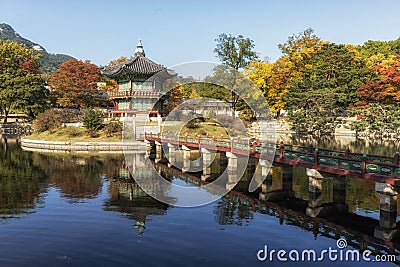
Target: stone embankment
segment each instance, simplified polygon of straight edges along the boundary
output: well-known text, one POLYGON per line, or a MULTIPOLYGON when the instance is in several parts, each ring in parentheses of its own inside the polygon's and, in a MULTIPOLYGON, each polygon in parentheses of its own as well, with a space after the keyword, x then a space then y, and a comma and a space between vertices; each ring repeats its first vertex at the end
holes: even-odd
POLYGON ((55 141, 50 141, 36 140, 21 138, 21 145, 22 149, 29 151, 47 152, 58 153, 119 153, 141 151, 145 151, 145 143, 140 141, 132 142, 77 142, 55 141))

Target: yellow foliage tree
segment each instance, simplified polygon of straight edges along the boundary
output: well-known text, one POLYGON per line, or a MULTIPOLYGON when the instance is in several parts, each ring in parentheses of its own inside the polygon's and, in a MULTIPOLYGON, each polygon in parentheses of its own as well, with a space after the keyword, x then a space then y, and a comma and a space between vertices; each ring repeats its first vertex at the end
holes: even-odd
POLYGON ((251 62, 245 70, 247 77, 251 79, 255 84, 259 88, 263 91, 269 105, 270 111, 276 114, 277 119, 278 118, 282 109, 284 109, 285 104, 284 97, 288 89, 288 84, 294 73, 292 64, 287 57, 283 56, 273 63, 265 62, 251 62))
POLYGON ((191 93, 189 97, 189 98, 193 99, 194 98, 200 98, 200 94, 196 91, 197 90, 193 88, 191 93))
POLYGON ((127 59, 127 57, 123 56, 115 60, 110 61, 107 65, 108 66, 112 66, 124 63, 127 59))

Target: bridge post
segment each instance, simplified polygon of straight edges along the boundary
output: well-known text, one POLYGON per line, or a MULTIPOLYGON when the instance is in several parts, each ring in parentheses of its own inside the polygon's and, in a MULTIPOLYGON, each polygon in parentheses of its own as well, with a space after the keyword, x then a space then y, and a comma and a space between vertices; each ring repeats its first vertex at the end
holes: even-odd
POLYGON ((182 144, 183 158, 183 164, 182 171, 183 173, 187 172, 190 168, 190 164, 191 158, 190 160, 191 153, 191 149, 183 145, 182 144))
POLYGON ((279 157, 281 160, 284 156, 284 144, 282 140, 280 143, 279 149, 280 149, 279 157))
POLYGON ((238 176, 237 169, 227 168, 227 175, 228 177, 226 185, 226 190, 230 191, 231 190, 235 187, 238 181, 238 176))
POLYGON ((269 165, 267 160, 260 159, 259 162, 259 166, 261 166, 261 174, 262 178, 267 177, 270 173, 270 169, 273 167, 269 165))
POLYGON ((226 184, 226 189, 229 190, 233 189, 233 187, 237 184, 238 178, 237 172, 238 170, 238 159, 237 155, 236 155, 231 152, 226 152, 226 157, 228 160, 227 168, 228 180, 226 184))
POLYGON ((259 199, 264 201, 268 201, 270 193, 274 191, 272 186, 273 184, 272 174, 273 172, 273 168, 271 168, 268 172, 266 176, 266 178, 263 182, 261 186, 261 191, 259 194, 259 199))
POLYGON ((292 170, 293 170, 292 166, 275 166, 270 169, 268 174, 263 182, 261 186, 261 191, 259 195, 259 200, 270 201, 274 201, 285 200, 294 197, 294 192, 292 188, 292 170))
POLYGON ((349 147, 347 147, 345 151, 345 158, 349 158, 350 156, 351 151, 349 147))
POLYGON ((322 192, 309 192, 309 197, 308 204, 306 210, 306 215, 307 215, 314 218, 317 217, 322 210, 323 208, 323 203, 322 192))
POLYGON ((322 192, 322 184, 323 176, 316 170, 307 168, 306 171, 309 181, 309 192, 315 193, 322 192))
POLYGON ((397 151, 394 156, 394 160, 393 164, 398 165, 399 165, 399 161, 400 153, 397 151))
POLYGON ((152 149, 152 145, 151 142, 145 139, 144 142, 146 145, 146 152, 148 156, 149 157, 150 157, 152 149))
POLYGON ((313 155, 314 161, 314 165, 316 165, 317 167, 318 163, 318 155, 319 153, 318 148, 315 148, 313 155))
POLYGON ((237 155, 236 155, 231 152, 226 152, 226 156, 228 160, 228 170, 229 168, 232 169, 237 169, 238 163, 238 159, 237 155))
POLYGON ((306 209, 306 214, 311 217, 317 217, 323 208, 322 205, 322 188, 323 176, 316 170, 307 168, 306 171, 309 181, 309 198, 308 205, 306 209))
POLYGON ((346 203, 346 176, 342 175, 337 175, 333 177, 333 201, 336 205, 340 212, 342 210, 348 211, 348 206, 346 203))
POLYGON ((307 152, 312 153, 313 153, 314 149, 313 144, 311 143, 309 143, 309 147, 308 145, 309 151, 307 152))
POLYGON ((172 167, 175 164, 176 160, 176 152, 177 154, 176 146, 172 144, 168 143, 168 167, 172 167))
POLYGON ((365 155, 364 153, 361 159, 361 173, 364 173, 362 174, 366 173, 366 164, 368 160, 366 153, 365 155))
POLYGON ((155 162, 158 163, 162 161, 163 157, 162 144, 160 142, 156 141, 155 140, 156 151, 156 155, 155 162))
POLYGON ((212 157, 212 153, 208 150, 204 148, 201 148, 200 150, 203 161, 202 163, 203 173, 201 177, 202 180, 205 181, 209 178, 210 178, 211 170, 211 165, 213 160, 212 157))
POLYGON ((398 231, 396 227, 397 207, 397 196, 399 193, 399 188, 385 183, 375 182, 375 189, 380 195, 380 214, 379 225, 375 229, 374 236, 381 239, 386 240, 390 240, 396 235, 398 231))

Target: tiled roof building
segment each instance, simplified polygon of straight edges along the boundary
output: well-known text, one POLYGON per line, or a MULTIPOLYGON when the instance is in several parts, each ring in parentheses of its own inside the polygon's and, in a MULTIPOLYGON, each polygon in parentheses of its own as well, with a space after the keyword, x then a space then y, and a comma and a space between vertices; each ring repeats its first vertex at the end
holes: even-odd
POLYGON ((151 114, 157 114, 161 108, 163 100, 162 95, 162 85, 164 81, 175 76, 175 72, 145 57, 145 53, 140 38, 134 56, 128 59, 123 63, 103 68, 102 73, 107 76, 117 81, 118 87, 118 91, 114 92, 107 92, 114 105, 114 109, 111 113, 113 117, 121 117, 151 114))

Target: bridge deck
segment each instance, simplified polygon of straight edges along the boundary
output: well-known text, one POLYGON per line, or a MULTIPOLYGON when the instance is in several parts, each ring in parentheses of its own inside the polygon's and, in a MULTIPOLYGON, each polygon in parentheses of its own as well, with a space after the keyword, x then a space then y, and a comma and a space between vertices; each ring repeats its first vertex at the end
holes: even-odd
POLYGON ((259 140, 253 140, 236 138, 232 139, 211 137, 207 137, 170 135, 145 133, 143 139, 149 141, 156 141, 162 143, 168 143, 176 145, 182 145, 196 149, 203 148, 215 151, 229 152, 240 155, 244 155, 257 158, 265 158, 265 156, 273 156, 275 162, 291 165, 315 169, 319 171, 336 174, 372 180, 400 186, 400 176, 399 155, 398 153, 393 157, 365 154, 343 150, 318 149, 311 146, 302 146, 282 143, 274 144, 262 142, 259 140))

